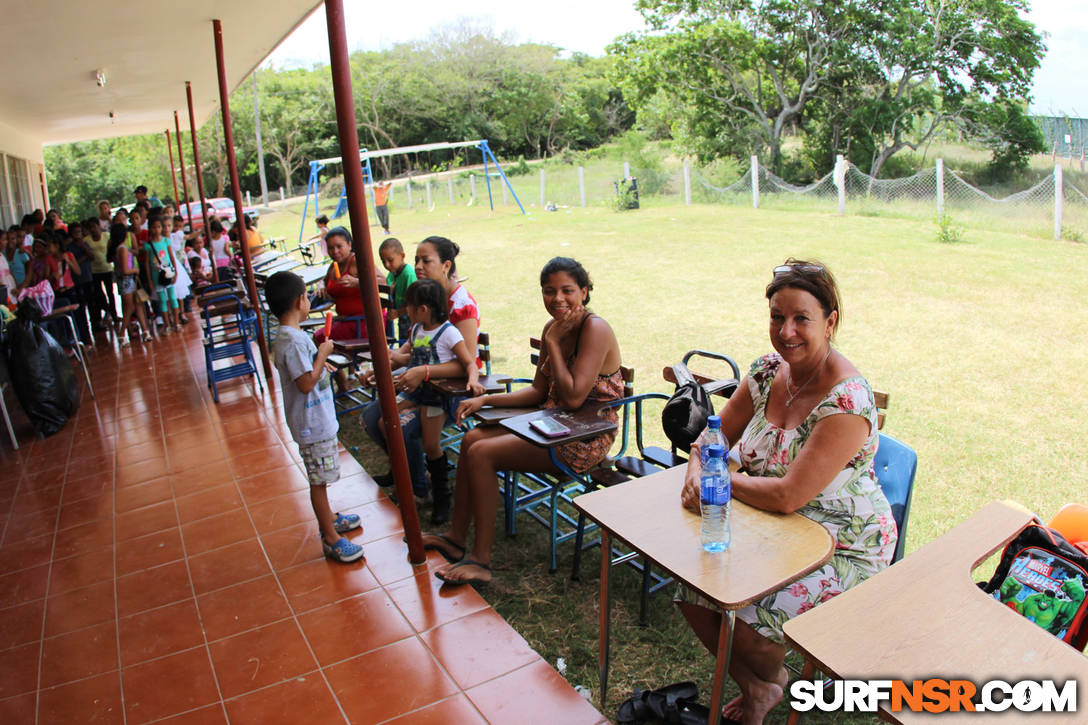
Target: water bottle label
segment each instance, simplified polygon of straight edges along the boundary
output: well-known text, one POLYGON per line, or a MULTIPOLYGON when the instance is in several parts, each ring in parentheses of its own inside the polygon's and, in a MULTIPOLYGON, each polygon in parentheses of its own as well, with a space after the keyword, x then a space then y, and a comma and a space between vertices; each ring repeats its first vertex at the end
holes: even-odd
POLYGON ((719 475, 709 475, 703 477, 701 481, 701 503, 709 505, 724 505, 729 502, 731 493, 731 480, 727 477, 719 475))

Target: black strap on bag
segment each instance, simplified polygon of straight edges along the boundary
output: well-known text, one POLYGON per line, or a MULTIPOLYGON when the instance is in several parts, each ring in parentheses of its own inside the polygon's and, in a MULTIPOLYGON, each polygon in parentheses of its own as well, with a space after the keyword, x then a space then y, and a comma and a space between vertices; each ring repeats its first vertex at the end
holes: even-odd
POLYGON ((706 426, 708 416, 712 414, 712 407, 707 390, 697 382, 686 364, 680 363, 672 365, 677 384, 676 390, 665 405, 662 414, 662 424, 665 434, 677 449, 687 452, 706 426))

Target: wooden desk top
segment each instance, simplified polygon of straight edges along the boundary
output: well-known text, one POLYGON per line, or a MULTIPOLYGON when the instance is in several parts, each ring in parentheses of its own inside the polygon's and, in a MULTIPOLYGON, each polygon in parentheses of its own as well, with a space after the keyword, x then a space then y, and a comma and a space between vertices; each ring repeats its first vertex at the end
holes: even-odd
POLYGON ((820 567, 830 559, 834 541, 822 526, 798 514, 783 515, 762 511, 734 499, 732 507, 730 548, 722 554, 705 553, 700 546, 701 517, 682 508, 680 496, 686 466, 680 465, 661 472, 577 497, 573 505, 615 536, 724 609, 739 609, 820 567))
POLYGON ((475 413, 474 416, 481 424, 497 424, 506 419, 522 415, 529 412, 532 412, 533 408, 505 407, 496 407, 486 406, 475 413))
POLYGON ((585 439, 614 430, 618 427, 616 423, 599 416, 597 407, 586 406, 576 411, 567 411, 559 407, 536 410, 516 417, 501 420, 500 424, 520 437, 544 448, 552 448, 563 443, 585 439), (572 429, 570 434, 550 438, 541 435, 529 425, 532 420, 550 417, 572 429))
MULTIPOLYGON (((826 673, 846 678, 893 678, 905 680, 950 677, 968 679, 978 684, 994 678, 1006 681, 1078 678, 1082 686, 1088 682, 1088 658, 978 589, 970 576, 973 568, 1012 539, 1034 518, 1032 514, 1009 502, 993 502, 940 537, 870 579, 785 624, 785 637, 826 673)), ((1008 723, 1011 715, 971 713, 966 714, 944 713, 940 720, 981 722, 990 717, 1008 723)), ((902 722, 919 722, 929 715, 901 711, 893 716, 902 722)), ((1083 722, 1084 714, 1044 717, 1046 722, 1083 722)))
POLYGON ((284 252, 274 251, 266 251, 251 257, 251 265, 256 268, 284 256, 284 252))
MULTIPOLYGON (((471 395, 467 385, 468 381, 467 377, 437 379, 428 381, 430 387, 442 395, 453 397, 462 397, 471 395)), ((499 393, 507 391, 505 385, 511 378, 505 375, 480 375, 477 380, 486 388, 485 393, 499 393)))
POLYGON ((370 341, 366 338, 350 338, 352 339, 334 340, 334 349, 346 354, 352 354, 369 351, 370 347, 370 341))
POLYGON ((297 269, 293 271, 299 275, 307 286, 314 284, 324 279, 328 270, 323 267, 311 266, 307 266, 300 270, 297 269))

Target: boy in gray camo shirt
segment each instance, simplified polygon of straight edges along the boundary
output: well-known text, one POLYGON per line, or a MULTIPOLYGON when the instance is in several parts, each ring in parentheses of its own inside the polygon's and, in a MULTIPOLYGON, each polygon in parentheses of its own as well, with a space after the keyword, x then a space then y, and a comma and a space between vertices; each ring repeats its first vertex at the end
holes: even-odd
POLYGON ((310 485, 310 499, 319 525, 324 555, 330 559, 347 563, 363 558, 363 548, 339 535, 361 527, 359 515, 332 513, 325 488, 340 478, 337 435, 338 430, 330 375, 324 366, 334 344, 326 339, 318 349, 309 335, 301 331, 300 324, 309 314, 310 305, 303 280, 292 272, 278 272, 270 277, 265 286, 265 296, 272 314, 278 318, 280 326, 272 350, 283 396, 286 421, 303 459, 310 485))

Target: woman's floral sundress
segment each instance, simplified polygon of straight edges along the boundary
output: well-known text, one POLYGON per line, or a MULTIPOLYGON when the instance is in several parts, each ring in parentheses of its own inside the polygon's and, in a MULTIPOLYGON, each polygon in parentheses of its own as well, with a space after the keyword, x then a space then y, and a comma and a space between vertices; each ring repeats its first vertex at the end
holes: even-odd
MULTIPOLYGON (((827 564, 788 586, 737 612, 737 617, 769 639, 783 644, 782 629, 784 622, 868 578, 888 565, 895 548, 897 533, 890 506, 875 480, 873 461, 878 445, 877 411, 870 386, 862 376, 849 377, 835 385, 795 429, 781 429, 766 419, 766 406, 773 379, 782 362, 776 353, 756 359, 749 371, 749 390, 754 404, 754 414, 742 436, 738 447, 742 470, 753 476, 782 477, 807 440, 816 424, 825 417, 838 414, 858 414, 870 422, 870 434, 859 452, 826 488, 796 512, 824 526, 836 541, 836 550, 827 564)), ((695 602, 694 592, 686 591, 680 600, 695 602)))

